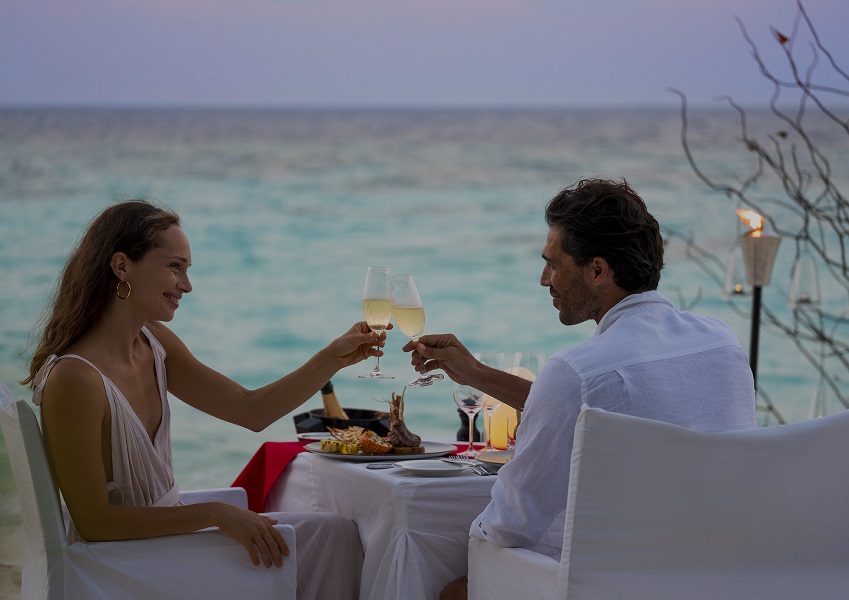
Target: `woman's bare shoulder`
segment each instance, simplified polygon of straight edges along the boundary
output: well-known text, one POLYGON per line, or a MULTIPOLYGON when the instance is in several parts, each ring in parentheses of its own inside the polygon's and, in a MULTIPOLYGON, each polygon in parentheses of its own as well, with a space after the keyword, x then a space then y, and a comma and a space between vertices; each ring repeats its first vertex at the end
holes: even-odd
POLYGON ((165 350, 167 355, 172 358, 182 352, 187 351, 187 348, 178 335, 161 322, 155 321, 150 321, 145 324, 148 330, 158 342, 162 345, 165 350))
POLYGON ((74 358, 69 357, 62 360, 57 361, 51 371, 47 381, 46 386, 54 385, 58 383, 64 386, 70 385, 75 386, 81 385, 84 386, 97 382, 102 386, 102 380, 98 371, 90 363, 74 358))
POLYGON ((97 404, 105 406, 106 402, 104 382, 99 372, 89 364, 77 359, 67 358, 57 362, 53 367, 45 384, 42 403, 46 408, 59 402, 66 408, 73 406, 79 407, 81 402, 86 405, 97 404))
POLYGON ((178 339, 175 333, 165 325, 158 321, 149 321, 144 325, 159 342, 164 344, 171 343, 173 339, 178 339))

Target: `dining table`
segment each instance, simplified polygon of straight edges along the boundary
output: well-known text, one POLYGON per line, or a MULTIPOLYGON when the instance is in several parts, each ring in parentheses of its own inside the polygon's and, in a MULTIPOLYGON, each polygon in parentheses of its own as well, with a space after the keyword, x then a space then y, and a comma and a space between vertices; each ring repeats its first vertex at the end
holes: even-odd
POLYGON ((364 553, 364 559, 359 598, 363 600, 437 600, 441 590, 447 583, 466 574, 470 524, 487 506, 496 476, 480 476, 470 469, 433 473, 406 468, 414 465, 416 457, 398 456, 399 466, 394 466, 394 460, 384 456, 379 463, 361 457, 331 456, 305 450, 288 459, 286 468, 266 489, 263 508, 269 512, 302 511, 331 511, 352 519, 358 527, 364 553))

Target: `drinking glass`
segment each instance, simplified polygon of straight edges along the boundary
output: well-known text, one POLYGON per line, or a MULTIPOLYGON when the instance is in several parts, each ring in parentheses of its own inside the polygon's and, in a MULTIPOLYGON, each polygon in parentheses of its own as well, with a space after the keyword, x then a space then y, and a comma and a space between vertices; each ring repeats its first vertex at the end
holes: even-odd
POLYGON ((455 402, 460 409, 468 416, 469 426, 469 444, 464 454, 467 458, 474 458, 478 454, 474 447, 473 441, 474 439, 473 429, 475 416, 481 411, 482 406, 483 394, 474 388, 464 384, 459 384, 455 382, 453 389, 453 394, 455 402))
POLYGON ((534 381, 541 370, 545 362, 545 353, 541 352, 517 352, 513 358, 512 365, 510 372, 530 381, 534 381))
MULTIPOLYGON (((514 357, 513 364, 509 372, 532 382, 533 382, 541 370, 546 360, 544 352, 517 352, 514 357)), ((516 432, 521 422, 521 411, 516 409, 516 424, 512 431, 508 430, 509 448, 513 448, 515 444, 515 440, 516 432)))
MULTIPOLYGON (((491 423, 493 411, 501 405, 501 401, 485 393, 482 399, 482 408, 484 415, 484 428, 486 435, 486 444, 482 452, 494 451, 491 441, 492 437, 491 432, 491 423)), ((484 352, 480 353, 475 353, 474 356, 479 362, 499 370, 505 370, 505 356, 503 352, 484 352)))
MULTIPOLYGON (((379 335, 389 325, 392 315, 392 302, 391 269, 387 267, 368 267, 363 296, 363 305, 366 322, 371 330, 379 335)), ((378 354, 374 367, 371 372, 359 375, 359 378, 388 379, 394 379, 394 376, 386 374, 380 370, 378 354)))
MULTIPOLYGON (((412 341, 417 341, 424 330, 425 324, 425 314, 422 302, 412 275, 408 274, 403 274, 392 277, 392 312, 395 318, 396 325, 405 336, 412 341)), ((420 374, 407 385, 414 387, 422 387, 430 385, 443 379, 444 375, 436 373, 420 374)))

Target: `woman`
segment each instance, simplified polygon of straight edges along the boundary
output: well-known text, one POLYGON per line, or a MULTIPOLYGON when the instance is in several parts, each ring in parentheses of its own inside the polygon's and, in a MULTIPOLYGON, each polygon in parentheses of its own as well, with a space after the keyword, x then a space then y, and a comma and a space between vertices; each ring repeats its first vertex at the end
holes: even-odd
MULTIPOLYGON (((69 538, 98 541, 152 537, 184 533, 215 526, 245 547, 254 565, 280 566, 289 549, 273 525, 278 520, 219 502, 183 505, 173 477, 167 392, 205 413, 258 432, 310 399, 338 370, 380 353, 386 335, 376 336, 360 321, 292 373, 261 388, 250 391, 197 360, 179 338, 161 322, 171 321, 182 297, 192 289, 187 272, 191 262, 190 248, 178 215, 141 199, 108 207, 90 225, 66 264, 25 381, 34 389, 34 402, 40 406, 47 450, 70 515, 69 538)), ((362 552, 355 524, 332 513, 283 514, 297 530, 299 560, 298 597, 344 597, 357 592, 360 565, 351 565, 349 579, 321 577, 322 560, 329 561, 330 548, 347 547, 354 549, 341 555, 361 561, 362 552), (318 572, 317 577, 301 571, 301 564, 318 572)), ((332 571, 339 576, 339 564, 332 571)))

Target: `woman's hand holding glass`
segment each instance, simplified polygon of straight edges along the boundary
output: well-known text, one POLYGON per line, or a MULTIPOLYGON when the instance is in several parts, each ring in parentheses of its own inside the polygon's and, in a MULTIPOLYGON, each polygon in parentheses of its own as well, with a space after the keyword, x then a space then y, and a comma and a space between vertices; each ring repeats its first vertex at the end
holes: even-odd
MULTIPOLYGON (((385 332, 378 334, 372 331, 365 321, 361 321, 354 324, 348 331, 331 342, 328 348, 336 360, 339 368, 344 368, 368 359, 369 356, 382 354, 382 348, 386 336, 385 332)), ((393 329, 391 322, 385 330, 393 329)))
MULTIPOLYGON (((379 335, 389 327, 392 315, 392 300, 391 269, 387 267, 368 267, 364 289, 363 302, 365 320, 371 330, 379 335)), ((383 373, 380 369, 379 360, 380 354, 379 348, 375 355, 376 359, 375 366, 371 372, 360 375, 359 378, 394 379, 394 376, 383 373)))

